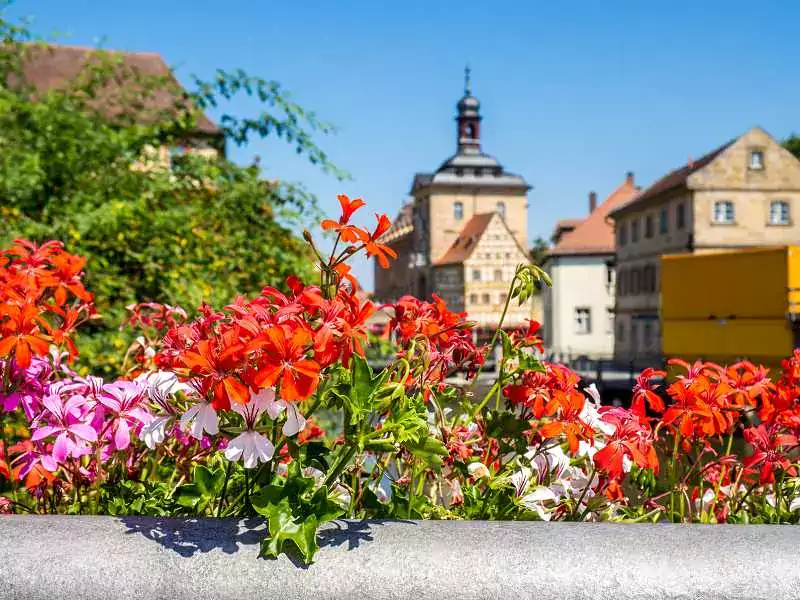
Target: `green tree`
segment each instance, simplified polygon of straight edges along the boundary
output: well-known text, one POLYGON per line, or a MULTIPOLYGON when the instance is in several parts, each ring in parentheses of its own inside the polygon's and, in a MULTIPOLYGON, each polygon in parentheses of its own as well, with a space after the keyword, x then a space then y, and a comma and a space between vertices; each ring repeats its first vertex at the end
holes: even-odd
POLYGON ((153 149, 186 143, 203 111, 242 93, 258 98, 266 110, 252 119, 224 115, 220 120, 225 137, 231 144, 244 145, 254 137, 281 137, 298 152, 334 176, 344 176, 312 140, 315 133, 330 133, 332 128, 293 102, 277 83, 252 77, 240 71, 218 72, 212 81, 194 80, 194 89, 182 90, 173 75, 146 76, 111 53, 96 51, 79 76, 63 88, 44 93, 28 81, 24 66, 34 52, 48 51, 24 29, 0 19, 0 188, 0 245, 22 236, 40 242, 50 239, 62 240, 70 251, 87 257, 88 286, 95 294, 101 319, 91 325, 81 341, 85 359, 109 373, 119 368, 120 350, 127 346, 129 333, 118 331, 128 303, 154 301, 194 308, 204 301, 219 306, 242 294, 253 294, 266 285, 282 285, 286 276, 293 273, 310 280, 312 260, 303 241, 292 233, 317 215, 315 199, 299 185, 262 180, 257 165, 241 166, 223 158, 211 159, 190 153, 175 158, 169 167, 153 158, 153 149))
POLYGON ((788 149, 794 156, 800 159, 800 136, 794 135, 796 134, 791 134, 783 143, 784 147, 788 149))
POLYGON ((550 248, 550 244, 544 239, 538 236, 534 241, 530 251, 531 259, 534 264, 538 266, 542 265, 550 248))

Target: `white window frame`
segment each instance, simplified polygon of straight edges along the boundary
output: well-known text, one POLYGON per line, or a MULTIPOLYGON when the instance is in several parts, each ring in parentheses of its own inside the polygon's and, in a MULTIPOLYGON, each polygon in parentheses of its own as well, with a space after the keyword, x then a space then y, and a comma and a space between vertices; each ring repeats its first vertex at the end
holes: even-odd
POLYGON ((764 151, 761 149, 752 149, 749 154, 748 167, 750 170, 759 171, 764 169, 764 151), (757 156, 759 158, 755 160, 757 156))
POLYGON ((574 312, 574 331, 576 335, 590 335, 592 330, 591 315, 591 308, 587 307, 575 307, 574 312))
POLYGON ((736 218, 735 211, 735 205, 733 201, 725 199, 727 200, 718 200, 714 202, 712 209, 712 219, 715 224, 723 224, 728 225, 734 223, 736 218))
POLYGON ((784 200, 774 200, 770 202, 769 219, 769 225, 790 225, 790 206, 788 201, 784 200))

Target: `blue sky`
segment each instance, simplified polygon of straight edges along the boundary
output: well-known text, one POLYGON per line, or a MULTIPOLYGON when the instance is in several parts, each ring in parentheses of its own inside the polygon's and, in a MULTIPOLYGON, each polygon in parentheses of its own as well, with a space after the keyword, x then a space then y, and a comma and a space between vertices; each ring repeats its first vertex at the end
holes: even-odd
MULTIPOLYGON (((529 235, 548 237, 557 219, 585 215, 590 189, 604 197, 632 170, 642 186, 757 124, 780 139, 800 129, 800 43, 796 42, 800 3, 776 0, 552 1, 531 0, 484 2, 473 0, 340 1, 204 0, 17 0, 7 15, 33 18, 31 26, 39 34, 57 33, 63 42, 161 53, 183 78, 212 75, 216 68, 242 68, 252 74, 280 81, 298 102, 339 127, 337 136, 317 140, 336 163, 351 173, 354 180, 340 183, 297 158, 279 142, 264 142, 231 151, 243 163, 259 153, 268 175, 302 182, 319 197, 323 210, 336 213, 336 192, 364 197, 372 209, 393 215, 407 195, 414 172, 433 170, 455 150, 454 109, 462 92, 464 63, 472 66, 474 92, 482 102, 484 149, 530 182, 529 235)), ((372 267, 363 261, 356 270, 366 288, 371 288, 372 267)), ((254 107, 245 100, 225 107, 226 112, 245 114, 254 107)))

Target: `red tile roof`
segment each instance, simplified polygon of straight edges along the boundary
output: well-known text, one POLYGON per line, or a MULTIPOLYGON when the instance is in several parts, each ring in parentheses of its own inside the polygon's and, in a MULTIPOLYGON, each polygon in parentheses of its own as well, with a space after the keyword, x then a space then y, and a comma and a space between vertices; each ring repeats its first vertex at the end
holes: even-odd
MULTIPOLYGON (((100 106, 112 115, 119 111, 113 107, 124 87, 130 92, 130 75, 135 73, 148 78, 163 77, 175 86, 173 90, 163 89, 147 94, 138 110, 141 122, 145 123, 185 100, 185 93, 171 70, 158 53, 133 52, 102 50, 84 47, 59 45, 37 45, 28 47, 23 63, 23 73, 27 81, 37 92, 47 92, 63 87, 81 74, 89 61, 93 60, 99 64, 101 55, 111 60, 118 60, 122 63, 121 76, 115 81, 111 81, 98 92, 100 106)), ((200 114, 196 126, 196 132, 213 135, 221 135, 221 129, 203 114, 200 114)))
POLYGON ((458 264, 468 259, 476 247, 479 241, 492 219, 497 213, 474 214, 471 218, 464 226, 458 237, 442 257, 435 261, 434 265, 458 264))
POLYGON ((563 229, 573 229, 582 223, 585 219, 581 218, 570 218, 566 219, 562 219, 557 222, 555 227, 556 231, 563 229))
POLYGON ((662 194, 679 188, 686 185, 686 182, 689 176, 705 167, 709 164, 737 140, 734 139, 695 160, 688 163, 672 171, 657 181, 631 201, 623 205, 612 211, 612 215, 623 212, 634 205, 638 206, 662 194))
POLYGON ((640 191, 635 185, 632 176, 629 176, 584 220, 571 232, 564 234, 556 246, 549 251, 549 255, 603 254, 615 252, 615 243, 613 225, 608 218, 610 212, 626 203, 640 191))

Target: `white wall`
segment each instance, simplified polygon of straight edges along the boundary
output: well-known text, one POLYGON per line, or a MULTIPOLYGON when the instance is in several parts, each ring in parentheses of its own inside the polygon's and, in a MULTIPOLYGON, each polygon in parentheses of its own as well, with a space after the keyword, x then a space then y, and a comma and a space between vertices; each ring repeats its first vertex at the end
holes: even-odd
POLYGON ((544 293, 545 337, 545 353, 574 357, 586 355, 592 358, 612 358, 614 350, 614 326, 609 327, 608 313, 614 308, 614 286, 608 286, 607 263, 613 259, 613 255, 596 255, 592 256, 561 256, 549 258, 545 268, 552 279, 553 287, 544 293), (575 316, 577 308, 589 308, 591 317, 591 331, 587 335, 576 332, 575 316))

